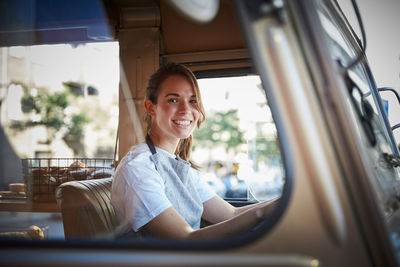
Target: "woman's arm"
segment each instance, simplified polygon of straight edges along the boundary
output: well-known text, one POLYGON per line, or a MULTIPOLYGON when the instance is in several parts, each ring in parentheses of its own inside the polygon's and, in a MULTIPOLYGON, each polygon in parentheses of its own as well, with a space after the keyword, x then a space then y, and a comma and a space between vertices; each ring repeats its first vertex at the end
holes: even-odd
MULTIPOLYGON (((226 203, 229 211, 220 210, 221 217, 214 214, 206 216, 207 217, 220 219, 225 218, 227 219, 225 220, 213 225, 196 230, 192 229, 173 207, 169 208, 156 217, 145 226, 146 229, 150 231, 156 236, 166 238, 175 238, 179 239, 196 238, 218 238, 225 237, 249 231, 251 229, 258 223, 270 212, 277 202, 277 199, 271 201, 258 203, 249 207, 235 208, 228 203, 226 203)), ((207 203, 210 204, 214 201, 207 203)))
MULTIPOLYGON (((265 205, 266 202, 260 202, 240 207, 235 207, 220 197, 216 196, 203 203, 204 210, 202 218, 208 222, 213 224, 217 223, 233 218, 241 213, 253 208, 259 206, 265 205)), ((271 199, 268 203, 272 201, 271 199)))

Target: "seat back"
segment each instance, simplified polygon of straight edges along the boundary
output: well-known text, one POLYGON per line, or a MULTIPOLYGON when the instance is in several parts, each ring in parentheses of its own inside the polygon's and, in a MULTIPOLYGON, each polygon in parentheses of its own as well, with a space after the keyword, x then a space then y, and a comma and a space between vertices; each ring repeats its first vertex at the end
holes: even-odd
POLYGON ((59 186, 56 191, 56 197, 58 205, 61 210, 65 236, 66 239, 73 238, 79 238, 83 237, 88 238, 112 236, 113 231, 115 230, 118 224, 117 218, 114 209, 110 202, 111 192, 112 178, 97 179, 80 181, 73 181, 67 182, 59 186))

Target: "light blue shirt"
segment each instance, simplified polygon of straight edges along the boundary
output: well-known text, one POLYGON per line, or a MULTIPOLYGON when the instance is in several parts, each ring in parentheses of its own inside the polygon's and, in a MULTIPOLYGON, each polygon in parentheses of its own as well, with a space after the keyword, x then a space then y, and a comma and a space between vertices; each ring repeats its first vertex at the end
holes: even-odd
POLYGON ((160 148, 156 148, 157 153, 153 155, 146 144, 139 144, 131 149, 121 161, 117 167, 113 181, 111 195, 111 202, 114 208, 120 223, 117 234, 127 233, 132 229, 136 232, 149 222, 168 208, 173 206, 177 211, 194 230, 199 229, 201 217, 203 210, 202 202, 203 203, 215 196, 214 192, 200 177, 200 172, 190 167, 189 163, 181 159, 176 159, 175 156, 160 148))

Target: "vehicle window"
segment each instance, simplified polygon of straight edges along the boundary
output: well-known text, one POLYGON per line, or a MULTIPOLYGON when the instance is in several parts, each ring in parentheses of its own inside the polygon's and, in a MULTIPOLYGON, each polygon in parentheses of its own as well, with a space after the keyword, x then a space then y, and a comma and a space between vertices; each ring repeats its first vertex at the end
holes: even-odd
MULTIPOLYGON (((115 230, 119 225, 110 200, 111 185, 117 165, 131 146, 143 141, 145 91, 147 79, 163 61, 182 62, 196 73, 197 67, 201 77, 209 76, 198 80, 206 111, 206 121, 195 133, 191 159, 200 166, 201 178, 220 196, 237 207, 277 198, 287 191, 287 197, 268 212, 264 212, 265 218, 249 232, 226 238, 242 240, 254 240, 271 229, 283 213, 290 195, 286 181, 278 134, 258 75, 248 75, 252 65, 247 49, 240 38, 231 46, 222 49, 216 41, 207 52, 196 51, 196 43, 181 47, 176 51, 164 44, 167 27, 162 27, 158 12, 163 10, 164 3, 136 3, 127 5, 113 1, 89 1, 81 4, 64 1, 57 6, 45 1, 35 1, 23 8, 19 2, 10 6, 10 13, 28 17, 19 24, 12 18, 0 18, 0 47, 0 118, 1 164, 6 166, 0 170, 0 237, 46 240, 66 239, 66 216, 61 217, 61 209, 56 196, 57 189, 71 181, 80 183, 89 180, 97 182, 102 178, 108 178, 104 191, 95 189, 89 190, 99 202, 105 200, 102 207, 112 214, 106 223, 102 218, 92 220, 90 226, 83 226, 84 222, 76 223, 76 216, 69 216, 75 224, 74 229, 78 232, 85 227, 90 228, 99 221, 108 227, 106 236, 102 229, 92 235, 117 244, 115 230), (112 6, 105 11, 114 13, 113 7, 123 8, 116 16, 104 13, 103 2, 112 6), (46 16, 54 13, 61 17, 46 16), (225 74, 217 79, 220 72, 225 74)), ((84 213, 89 205, 72 196, 69 203, 84 213)), ((199 183, 204 195, 213 196, 206 187, 199 183)), ((237 216, 224 202, 231 215, 237 216)), ((214 222, 221 219, 210 214, 214 222)), ((221 242, 223 248, 230 242, 221 242)), ((204 243, 198 242, 199 246, 204 249, 204 243)))
POLYGON ((43 228, 46 238, 64 238, 63 228, 60 213, 49 213, 57 209, 55 198, 55 188, 64 182, 112 175, 112 167, 118 122, 119 47, 117 42, 106 42, 104 43, 88 43, 0 47, 2 81, 1 96, 1 125, 9 144, 0 145, 6 149, 2 157, 11 157, 9 166, 5 166, 0 183, 1 201, 10 203, 0 213, 0 232, 24 232, 31 224, 43 228), (28 208, 22 203, 27 200, 32 201, 31 207, 36 213, 18 212, 28 208), (25 190, 21 188, 25 184, 25 190))
POLYGON ((195 141, 193 156, 203 167, 204 177, 214 190, 222 197, 228 200, 244 200, 249 201, 270 199, 278 196, 282 193, 283 182, 282 163, 276 129, 261 84, 260 78, 256 75, 247 76, 201 79, 199 81, 207 117, 206 122, 194 133, 195 141), (246 94, 242 94, 245 89, 246 94))
MULTIPOLYGON (((15 152, 15 163, 19 172, 2 181, 2 200, 33 200, 35 208, 41 213, 11 212, 6 211, 0 212, 0 232, 21 231, 33 224, 42 228, 47 238, 63 238, 63 228, 60 214, 50 213, 57 208, 54 193, 57 186, 67 181, 79 179, 93 171, 104 173, 112 172, 118 116, 118 44, 111 42, 103 43, 71 45, 65 44, 2 48, 3 62, 6 62, 7 84, 2 90, 2 122, 4 133, 8 138, 10 150, 15 152), (9 183, 21 183, 26 185, 26 194, 10 192, 9 183), (73 167, 72 175, 64 175, 64 171, 73 167), (31 224, 32 215, 35 219, 31 224), (87 172, 81 174, 81 169, 87 172)), ((198 79, 205 105, 207 120, 194 134, 195 140, 192 157, 202 168, 203 177, 216 193, 228 201, 236 201, 251 202, 272 199, 280 195, 284 184, 282 162, 277 134, 259 77, 255 75, 246 76, 198 79), (244 97, 243 90, 247 92, 244 97)))

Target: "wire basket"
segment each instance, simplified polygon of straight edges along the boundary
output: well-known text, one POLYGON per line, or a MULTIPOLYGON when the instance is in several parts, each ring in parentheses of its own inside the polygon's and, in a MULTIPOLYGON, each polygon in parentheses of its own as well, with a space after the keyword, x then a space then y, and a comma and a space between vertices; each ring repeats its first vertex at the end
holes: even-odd
POLYGON ((113 165, 113 159, 95 158, 27 158, 21 160, 25 186, 28 199, 37 202, 55 202, 55 189, 61 184, 70 181, 94 179, 112 177, 114 172, 112 165, 113 165))

